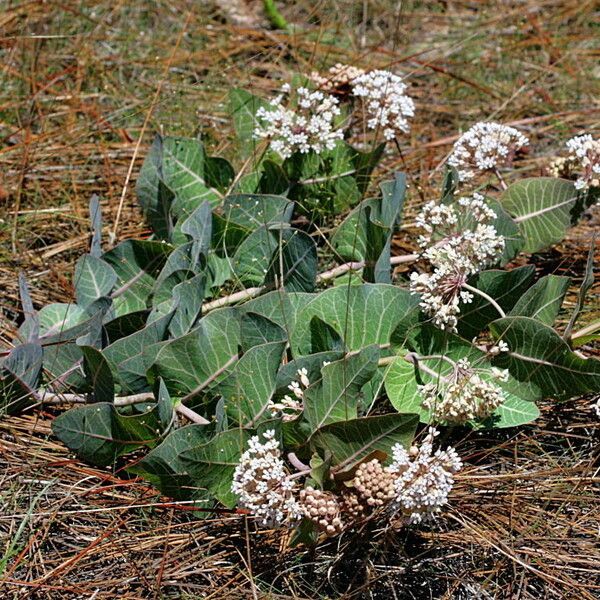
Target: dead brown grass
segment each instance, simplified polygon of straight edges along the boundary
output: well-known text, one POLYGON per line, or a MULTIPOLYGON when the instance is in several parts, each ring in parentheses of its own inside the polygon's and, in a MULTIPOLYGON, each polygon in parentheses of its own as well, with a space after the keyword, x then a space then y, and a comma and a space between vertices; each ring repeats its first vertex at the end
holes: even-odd
MULTIPOLYGON (((189 135, 200 133, 216 153, 231 154, 223 101, 231 84, 266 92, 291 71, 325 67, 339 60, 366 66, 391 66, 409 76, 418 105, 416 122, 401 152, 387 157, 377 176, 406 168, 412 183, 407 222, 423 199, 437 193, 439 166, 459 130, 484 117, 519 124, 531 136, 536 154, 524 161, 524 171, 537 174, 570 134, 598 130, 600 125, 599 14, 595 1, 408 2, 332 0, 279 3, 294 29, 291 35, 269 30, 256 2, 216 3, 181 0, 141 2, 5 0, 0 16, 0 332, 8 340, 19 317, 16 271, 26 271, 37 306, 73 298, 69 273, 88 240, 87 203, 92 192, 102 197, 106 235, 112 232, 123 200, 116 238, 146 235, 132 194, 139 165, 154 131, 189 135)), ((274 532, 255 533, 250 523, 228 514, 202 520, 121 471, 98 470, 77 462, 50 434, 51 412, 0 421, 0 546, 7 559, 0 576, 0 590, 13 598, 320 598, 600 598, 597 426, 587 397, 558 408, 547 402, 541 422, 534 427, 494 434, 469 434, 458 447, 470 465, 459 479, 446 520, 419 532, 375 529, 352 532, 313 551, 292 549, 274 532)), ((592 234, 600 223, 597 208, 558 247, 533 258, 540 271, 571 275, 575 283, 564 309, 571 309, 592 234)), ((584 318, 589 319, 600 312, 598 284, 584 318)), ((398 252, 412 247, 409 235, 401 234, 395 242, 398 252)))

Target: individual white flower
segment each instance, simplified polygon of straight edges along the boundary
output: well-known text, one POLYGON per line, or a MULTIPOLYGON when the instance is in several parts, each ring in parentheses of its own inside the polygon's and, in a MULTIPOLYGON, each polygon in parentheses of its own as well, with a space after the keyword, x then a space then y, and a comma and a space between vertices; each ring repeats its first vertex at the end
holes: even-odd
POLYGON ((301 385, 305 387, 303 388, 307 388, 310 386, 310 382, 308 376, 308 372, 306 368, 302 368, 297 371, 297 374, 299 377, 301 385))
POLYGON ((415 106, 413 100, 406 93, 407 87, 402 78, 388 71, 382 70, 374 70, 358 76, 352 80, 352 92, 354 96, 362 99, 368 129, 382 131, 383 137, 387 140, 393 139, 400 133, 407 133, 409 129, 408 119, 414 116, 415 106))
POLYGON ((505 341, 501 340, 495 345, 493 345, 489 348, 488 353, 493 356, 497 355, 501 353, 505 353, 509 351, 509 347, 507 343, 505 341))
MULTIPOLYGON (((461 424, 474 419, 484 419, 492 414, 505 400, 505 394, 502 388, 493 383, 482 378, 483 370, 474 369, 469 360, 461 359, 456 364, 451 374, 441 378, 435 383, 429 383, 421 387, 420 391, 424 399, 422 403, 423 407, 431 411, 434 420, 461 424)), ((508 373, 498 369, 492 369, 489 373, 493 378, 503 381, 508 377, 508 373)))
POLYGON ((296 90, 297 104, 295 109, 283 105, 284 97, 291 93, 291 87, 286 84, 282 89, 283 94, 272 100, 269 107, 259 107, 256 116, 260 124, 254 131, 254 137, 270 140, 270 147, 284 158, 288 158, 295 152, 306 153, 312 151, 318 154, 324 151, 333 149, 337 141, 343 138, 343 131, 335 127, 335 118, 341 114, 337 99, 320 91, 310 91, 302 86, 296 90))
POLYGON ((485 202, 484 197, 479 194, 474 194, 470 197, 460 198, 453 206, 428 202, 417 217, 417 223, 425 233, 419 237, 419 244, 423 250, 422 256, 429 261, 433 268, 433 273, 412 273, 410 279, 410 291, 421 295, 420 305, 424 312, 432 317, 433 323, 439 328, 455 331, 461 303, 471 303, 474 295, 462 288, 470 276, 499 259, 505 247, 504 237, 500 235, 491 223, 496 219, 496 214, 485 202))
POLYGON ((278 402, 274 402, 273 400, 269 400, 268 405, 268 409, 273 417, 280 416, 284 422, 286 422, 294 420, 303 412, 304 408, 303 402, 288 395, 286 395, 278 402))
POLYGON ((600 419, 600 397, 598 397, 596 401, 592 406, 593 407, 597 417, 600 419))
POLYGON ((462 467, 462 463, 454 448, 433 451, 433 442, 438 433, 434 428, 429 428, 428 433, 420 447, 414 446, 407 452, 402 445, 397 444, 392 447, 393 461, 388 469, 396 475, 395 488, 396 496, 393 502, 393 508, 407 515, 410 523, 418 523, 440 511, 443 505, 447 503, 448 497, 454 482, 454 476, 462 467))
POLYGON ((268 430, 263 435, 264 441, 260 440, 259 436, 253 436, 248 443, 248 449, 243 453, 235 470, 231 489, 239 498, 239 506, 248 509, 256 518, 260 525, 269 526, 294 525, 301 519, 302 513, 299 505, 294 496, 295 488, 295 483, 290 477, 281 456, 281 451, 273 430, 268 430))
POLYGON ((574 137, 567 141, 566 145, 570 153, 567 160, 572 164, 576 164, 582 169, 583 173, 575 182, 575 188, 584 190, 593 187, 600 187, 600 140, 594 140, 590 134, 586 134, 574 137))
POLYGON ((479 173, 485 171, 492 171, 512 164, 516 152, 528 144, 529 140, 515 128, 492 122, 479 122, 473 126, 458 139, 448 160, 448 164, 456 168, 461 181, 466 181, 473 178, 479 173))
POLYGON ((293 381, 288 385, 288 389, 293 392, 297 399, 303 399, 304 395, 304 392, 299 383, 295 381, 293 381))

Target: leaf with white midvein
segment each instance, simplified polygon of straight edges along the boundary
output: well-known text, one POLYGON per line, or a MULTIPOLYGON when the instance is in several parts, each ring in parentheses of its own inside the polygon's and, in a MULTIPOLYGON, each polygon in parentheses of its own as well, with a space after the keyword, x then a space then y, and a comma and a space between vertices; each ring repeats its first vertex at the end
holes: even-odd
POLYGON ((361 389, 374 375, 377 369, 380 352, 378 345, 372 345, 357 353, 331 363, 321 368, 322 379, 318 380, 311 384, 304 394, 304 415, 314 431, 329 423, 358 418, 357 410, 361 389))
POLYGON ((278 341, 259 345, 249 349, 232 368, 229 374, 218 386, 218 392, 224 397, 227 413, 234 422, 242 426, 254 425, 271 417, 267 407, 275 389, 277 372, 287 342, 278 341))
POLYGON ((203 145, 199 140, 176 137, 164 137, 163 141, 162 174, 164 182, 176 196, 171 209, 177 220, 186 219, 205 201, 210 203, 213 207, 219 204, 223 196, 217 189, 213 188, 206 182, 205 173, 205 165, 206 155, 203 145))
POLYGON ((328 424, 316 431, 310 441, 311 449, 327 453, 331 456, 333 466, 338 470, 346 470, 375 451, 381 451, 391 458, 391 450, 393 445, 398 443, 407 449, 411 445, 418 422, 418 416, 411 414, 390 414, 356 419, 328 424))
POLYGON ((418 323, 418 298, 405 289, 385 284, 364 284, 331 288, 314 297, 298 315, 296 326, 292 334, 290 342, 294 357, 314 352, 311 331, 311 321, 316 317, 332 328, 343 340, 347 350, 358 350, 372 344, 388 344, 393 332, 402 322, 404 330, 409 330, 418 323))
POLYGON ((117 281, 117 275, 112 267, 106 262, 99 258, 89 255, 83 255, 77 262, 73 281, 75 289, 75 293, 78 305, 85 309, 93 302, 102 297, 109 295, 117 281))
POLYGON ((525 240, 524 252, 536 252, 563 239, 567 229, 571 223, 571 212, 577 199, 577 191, 573 183, 562 179, 546 177, 524 179, 511 184, 504 192, 500 201, 505 210, 514 218, 525 240))
POLYGON ((509 313, 509 316, 524 316, 534 318, 547 325, 553 325, 569 287, 571 281, 569 277, 551 275, 547 275, 539 280, 529 289, 520 298, 509 313))
MULTIPOLYGON (((531 264, 507 271, 503 270, 487 270, 479 273, 469 280, 469 284, 484 292, 495 300, 506 313, 510 311, 531 285, 535 274, 535 267, 531 264)), ((462 305, 458 325, 458 331, 461 336, 467 339, 472 339, 487 327, 489 323, 496 319, 500 316, 497 309, 487 300, 478 294, 473 294, 473 299, 471 303, 462 305)))
POLYGON ((113 291, 115 316, 119 316, 132 312, 146 309, 157 278, 167 259, 172 249, 171 245, 162 242, 147 240, 126 240, 103 255, 103 259, 112 266, 117 275, 117 290, 113 291))
MULTIPOLYGON (((162 346, 152 366, 153 377, 162 377, 170 394, 175 397, 180 397, 190 393, 212 376, 238 353, 238 346, 240 342, 240 325, 239 314, 235 309, 226 308, 213 311, 202 318, 196 328, 186 335, 173 340, 162 346)), ((228 374, 224 371, 215 381, 221 381, 228 374)))
POLYGON ((509 352, 498 355, 493 362, 496 366, 509 369, 512 376, 520 382, 532 383, 540 389, 544 396, 559 399, 568 399, 582 394, 600 392, 600 361, 591 358, 585 359, 572 352, 567 344, 555 330, 532 318, 526 317, 508 317, 492 322, 489 330, 495 338, 504 340, 509 345, 509 352))
POLYGON ((247 448, 247 443, 251 433, 241 428, 235 428, 216 434, 209 442, 196 445, 181 453, 181 458, 188 472, 193 485, 199 489, 206 489, 224 505, 232 508, 236 502, 236 497, 231 491, 231 485, 235 468, 239 462, 242 454, 247 448))

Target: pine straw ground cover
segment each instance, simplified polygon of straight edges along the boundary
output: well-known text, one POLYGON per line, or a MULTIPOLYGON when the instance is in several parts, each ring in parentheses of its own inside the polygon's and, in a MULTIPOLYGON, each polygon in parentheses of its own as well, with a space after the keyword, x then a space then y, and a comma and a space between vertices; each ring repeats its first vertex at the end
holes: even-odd
MULTIPOLYGON (((136 175, 154 130, 190 135, 200 131, 215 154, 227 155, 227 123, 223 102, 231 83, 266 94, 279 86, 277 80, 288 72, 321 69, 339 61, 366 67, 385 66, 409 77, 418 108, 409 139, 403 140, 402 155, 389 154, 375 178, 376 182, 398 168, 409 173, 412 189, 405 222, 436 187, 440 164, 460 130, 486 117, 522 128, 532 140, 538 158, 525 161, 525 170, 537 175, 570 135, 599 131, 599 16, 594 2, 502 2, 456 2, 434 3, 337 0, 281 4, 293 33, 270 30, 257 3, 174 2, 5 2, 0 18, 2 69, 0 105, 0 308, 2 337, 9 340, 19 319, 16 272, 26 271, 36 304, 72 299, 70 273, 88 238, 87 203, 92 192, 101 195, 106 231, 120 239, 145 235, 133 193, 136 175)), ((0 422, 0 589, 7 597, 66 598, 350 597, 355 598, 599 598, 598 422, 590 408, 592 398, 582 398, 557 407, 548 402, 537 425, 492 433, 474 433, 451 440, 468 465, 459 475, 445 518, 419 531, 362 530, 350 532, 311 551, 290 550, 279 534, 255 531, 250 521, 225 513, 205 519, 162 497, 140 480, 122 479, 123 471, 97 470, 76 461, 49 433, 54 412, 38 412, 0 422)), ((600 224, 597 206, 563 243, 531 259, 541 272, 573 276, 573 291, 565 303, 564 323, 572 307, 592 235, 600 224)), ((583 323, 598 316, 600 286, 595 284, 583 323)), ((397 254, 415 250, 401 231, 394 243, 397 254)))

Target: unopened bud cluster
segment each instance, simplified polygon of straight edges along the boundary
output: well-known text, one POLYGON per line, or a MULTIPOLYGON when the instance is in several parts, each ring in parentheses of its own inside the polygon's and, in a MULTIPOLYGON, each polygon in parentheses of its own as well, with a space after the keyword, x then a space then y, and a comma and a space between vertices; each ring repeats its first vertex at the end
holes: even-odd
POLYGON ((448 164, 456 168, 461 181, 466 181, 472 179, 481 172, 497 170, 502 167, 510 166, 517 151, 528 145, 529 140, 515 128, 492 122, 480 122, 473 126, 458 139, 448 160, 448 164))
POLYGON ((433 273, 411 273, 410 291, 421 295, 420 307, 431 317, 434 324, 441 329, 456 330, 461 303, 471 303, 474 296, 463 288, 468 278, 486 266, 495 262, 501 257, 505 244, 504 237, 499 234, 492 223, 496 218, 495 212, 485 203, 485 199, 479 194, 474 194, 470 197, 461 198, 453 205, 438 204, 434 202, 426 203, 417 219, 417 225, 423 229, 424 233, 419 239, 423 257, 429 261, 433 268, 433 273))
MULTIPOLYGON (((420 391, 423 397, 423 407, 431 411, 434 420, 461 424, 474 419, 484 419, 490 416, 505 400, 504 390, 491 381, 481 378, 485 370, 476 370, 467 359, 461 359, 456 365, 451 375, 444 377, 440 377, 436 383, 428 383, 421 387, 420 391)), ((508 375, 507 371, 493 368, 487 372, 490 377, 504 382, 508 375)))
POLYGON ((352 479, 344 484, 340 492, 317 489, 311 486, 297 491, 282 461, 278 443, 272 431, 264 434, 265 441, 261 442, 257 436, 252 438, 235 471, 232 491, 239 496, 239 505, 248 508, 257 518, 260 525, 295 527, 301 518, 309 519, 327 536, 337 535, 350 525, 378 514, 400 513, 412 522, 419 522, 437 512, 446 501, 453 482, 453 476, 461 467, 461 462, 453 448, 433 453, 433 441, 438 432, 431 428, 421 447, 413 446, 408 453, 399 443, 392 448, 393 460, 390 466, 384 467, 377 458, 359 464, 352 479))
POLYGON ((326 74, 321 74, 315 71, 311 73, 310 78, 318 88, 331 94, 340 95, 350 94, 352 91, 352 84, 358 77, 364 75, 365 71, 355 66, 338 63, 328 70, 326 74))
POLYGON ((384 505, 394 498, 395 494, 394 477, 376 458, 372 460, 361 464, 356 471, 354 479, 354 487, 358 493, 369 507, 379 507, 384 505))
POLYGON ((315 523, 321 531, 325 532, 329 537, 341 533, 344 527, 341 517, 341 506, 336 496, 331 492, 316 489, 310 486, 300 491, 299 498, 302 511, 304 516, 315 523))

